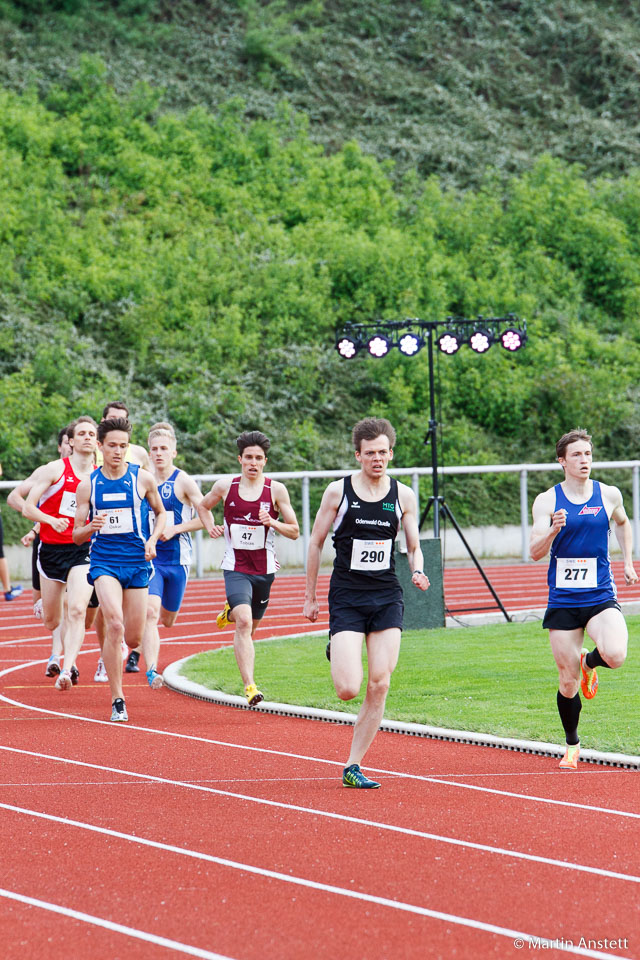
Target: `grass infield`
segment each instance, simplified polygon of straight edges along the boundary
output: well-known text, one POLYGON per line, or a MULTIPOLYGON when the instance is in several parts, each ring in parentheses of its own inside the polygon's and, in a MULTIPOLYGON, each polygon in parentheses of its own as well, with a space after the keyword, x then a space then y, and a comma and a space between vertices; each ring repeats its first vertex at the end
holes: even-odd
MULTIPOLYGON (((539 621, 464 628, 404 632, 398 667, 393 675, 385 712, 386 718, 518 738, 562 743, 564 738, 556 707, 557 673, 546 634, 539 621)), ((354 713, 358 712, 363 696, 344 704, 335 696, 324 651, 328 636, 277 639, 256 644, 256 682, 267 700, 354 713)), ((620 670, 599 669, 600 686, 595 700, 583 702, 580 724, 581 743, 587 748, 640 755, 640 659, 635 639, 640 633, 640 616, 627 618, 630 636, 629 656, 620 670)), ((226 648, 195 655, 182 667, 182 675, 209 688, 236 695, 244 695, 232 648, 226 648)), ((587 638, 586 647, 594 646, 587 638)))

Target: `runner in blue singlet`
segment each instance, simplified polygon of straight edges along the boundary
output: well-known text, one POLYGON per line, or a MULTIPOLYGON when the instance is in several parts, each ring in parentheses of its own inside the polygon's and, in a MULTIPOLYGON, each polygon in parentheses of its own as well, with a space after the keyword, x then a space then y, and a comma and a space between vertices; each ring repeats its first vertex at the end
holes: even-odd
POLYGON ((184 471, 174 467, 174 460, 177 454, 175 433, 170 424, 162 422, 151 427, 148 437, 149 450, 152 469, 166 513, 166 526, 157 544, 153 575, 149 583, 149 596, 142 648, 147 666, 146 676, 151 689, 159 689, 163 683, 161 674, 157 671, 160 643, 158 623, 166 627, 174 626, 184 595, 192 559, 192 543, 191 532, 202 528, 202 522, 194 512, 203 498, 197 483, 184 471))
POLYGON ((126 457, 132 425, 125 419, 109 419, 98 424, 98 444, 103 456, 103 465, 78 486, 76 493, 77 505, 73 535, 74 542, 81 543, 92 540, 88 579, 95 584, 106 627, 103 654, 112 696, 112 721, 124 721, 128 719, 122 688, 122 638, 132 650, 141 643, 146 619, 148 584, 156 551, 156 544, 164 529, 165 511, 152 474, 137 465, 128 463, 126 457), (156 516, 154 530, 149 536, 149 507, 156 516))
POLYGON ((609 555, 609 534, 611 520, 623 555, 625 583, 630 584, 639 580, 632 563, 632 529, 624 509, 622 496, 618 488, 591 480, 592 448, 591 437, 584 431, 576 430, 564 435, 556 445, 557 458, 564 471, 564 480, 538 496, 534 503, 530 550, 532 559, 538 560, 550 553, 548 577, 549 601, 542 627, 549 629, 551 647, 559 671, 558 709, 566 739, 565 753, 560 763, 561 769, 576 770, 579 756, 578 722, 582 704, 579 687, 586 699, 593 699, 598 687, 597 666, 616 668, 622 665, 626 657, 628 636, 627 627, 618 602, 609 555), (596 647, 590 652, 583 646, 585 630, 596 647))

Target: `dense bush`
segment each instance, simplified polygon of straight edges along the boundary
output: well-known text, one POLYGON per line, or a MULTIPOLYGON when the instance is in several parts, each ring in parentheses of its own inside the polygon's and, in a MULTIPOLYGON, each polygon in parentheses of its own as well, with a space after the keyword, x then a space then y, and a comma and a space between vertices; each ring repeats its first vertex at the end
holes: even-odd
MULTIPOLYGON (((436 362, 444 463, 550 460, 557 435, 579 423, 594 431, 600 458, 629 458, 637 451, 639 425, 635 371, 640 357, 639 179, 637 175, 587 182, 580 167, 547 156, 499 190, 490 174, 477 190, 454 191, 433 178, 394 184, 390 171, 351 142, 329 156, 310 140, 305 119, 285 107, 274 121, 249 121, 238 102, 212 113, 200 107, 182 114, 164 110, 158 92, 140 83, 123 97, 114 92, 101 61, 86 57, 64 86, 50 87, 45 98, 0 91, 0 283, 0 456, 7 476, 21 476, 50 455, 54 433, 66 420, 83 412, 99 413, 106 399, 124 396, 131 405, 139 443, 151 421, 168 418, 176 424, 185 465, 195 471, 226 470, 233 463, 232 439, 243 428, 260 425, 273 436, 272 469, 330 468, 350 464, 349 429, 355 418, 372 413, 389 416, 399 429, 397 464, 427 464, 428 377, 426 356, 340 361, 332 348, 335 327, 346 321, 408 316, 443 320, 449 313, 499 315, 512 311, 528 319, 530 343, 515 356, 496 348, 480 358, 467 349, 436 362)), ((518 519, 514 486, 497 477, 485 484, 481 496, 472 480, 450 482, 448 495, 461 519, 494 520, 496 498, 505 502, 501 519, 518 519)))

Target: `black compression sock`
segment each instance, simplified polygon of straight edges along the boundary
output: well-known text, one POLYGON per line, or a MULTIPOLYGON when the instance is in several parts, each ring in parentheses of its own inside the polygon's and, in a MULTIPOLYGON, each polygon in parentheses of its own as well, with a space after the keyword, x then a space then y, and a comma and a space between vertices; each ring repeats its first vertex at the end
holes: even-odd
POLYGON ((578 693, 572 698, 567 698, 558 691, 557 696, 557 704, 560 717, 565 733, 567 744, 574 745, 579 743, 578 730, 579 717, 582 706, 582 702, 578 693))
POLYGON ((592 669, 599 666, 607 668, 610 668, 609 664, 605 661, 604 661, 596 646, 585 658, 585 662, 588 668, 592 669))

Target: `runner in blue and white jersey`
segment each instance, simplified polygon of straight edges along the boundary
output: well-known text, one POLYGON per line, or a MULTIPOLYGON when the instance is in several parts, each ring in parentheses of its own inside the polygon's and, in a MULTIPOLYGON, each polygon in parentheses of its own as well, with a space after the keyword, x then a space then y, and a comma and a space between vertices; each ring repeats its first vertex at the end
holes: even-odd
POLYGON ((575 430, 564 435, 556 445, 557 458, 564 471, 564 480, 538 496, 534 502, 530 552, 533 560, 539 560, 551 552, 548 576, 549 602, 542 626, 549 629, 550 644, 560 674, 557 704, 566 739, 565 753, 560 763, 561 769, 576 770, 579 754, 578 722, 582 705, 579 688, 587 700, 594 697, 598 687, 597 667, 619 668, 626 658, 628 637, 627 627, 618 602, 609 555, 609 535, 611 522, 623 555, 625 583, 630 584, 639 581, 632 560, 632 528, 624 509, 620 489, 590 479, 592 460, 592 439, 585 431, 575 430), (596 645, 590 652, 583 646, 585 631, 596 645))
POLYGON ((197 515, 197 507, 203 497, 197 483, 184 471, 173 466, 177 454, 175 432, 170 424, 162 422, 150 427, 148 442, 152 470, 166 514, 166 526, 157 543, 153 575, 150 581, 146 623, 142 646, 147 668, 147 679, 153 690, 162 686, 162 677, 157 671, 160 643, 158 623, 166 627, 174 626, 183 599, 192 559, 192 543, 191 532, 204 526, 197 515))
POLYGON ((146 617, 148 585, 153 569, 151 562, 156 554, 156 544, 164 529, 165 511, 152 473, 126 461, 132 425, 125 419, 109 419, 98 424, 98 444, 103 456, 103 465, 77 487, 77 505, 73 538, 77 544, 92 540, 88 581, 95 584, 106 627, 103 654, 112 696, 112 721, 124 721, 128 719, 122 688, 122 638, 132 650, 142 641, 146 617), (154 533, 149 534, 149 507, 155 513, 154 533))

